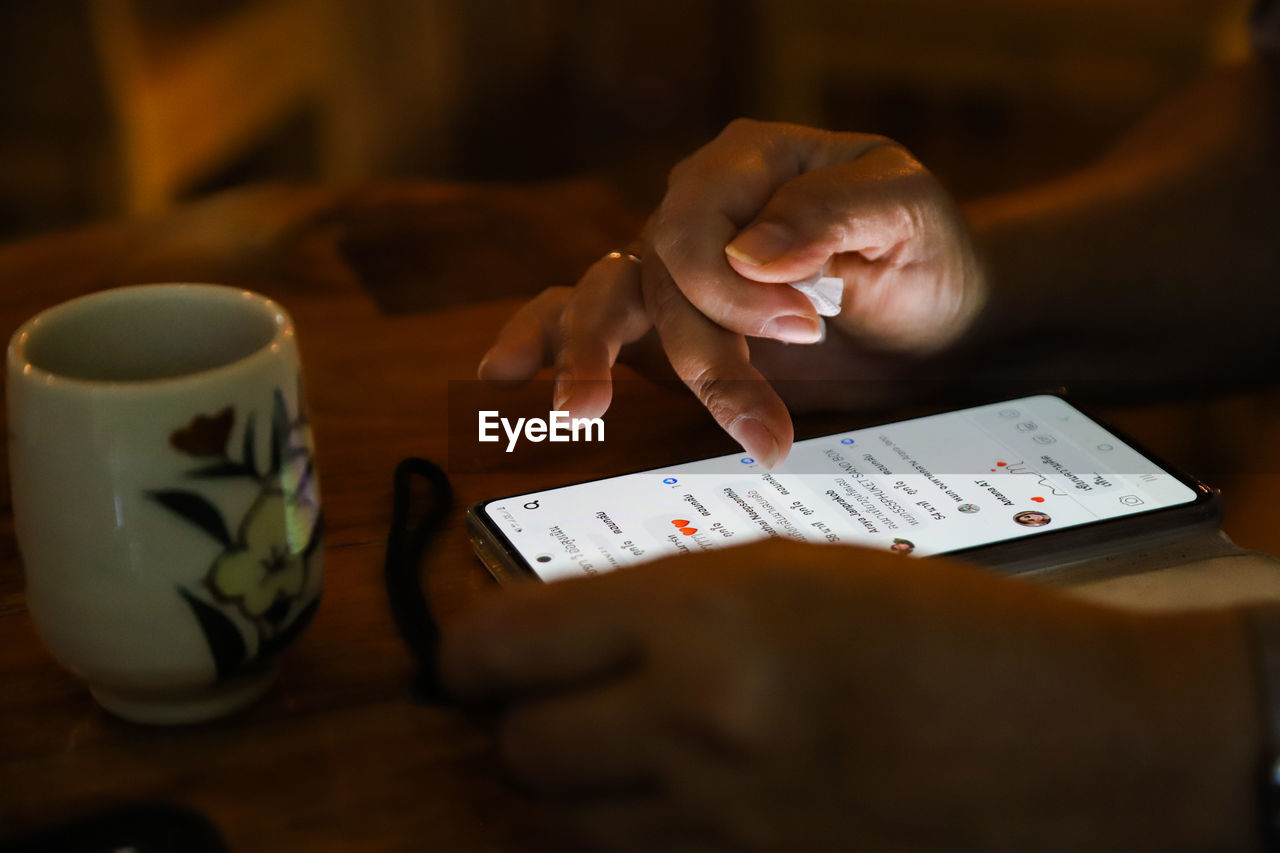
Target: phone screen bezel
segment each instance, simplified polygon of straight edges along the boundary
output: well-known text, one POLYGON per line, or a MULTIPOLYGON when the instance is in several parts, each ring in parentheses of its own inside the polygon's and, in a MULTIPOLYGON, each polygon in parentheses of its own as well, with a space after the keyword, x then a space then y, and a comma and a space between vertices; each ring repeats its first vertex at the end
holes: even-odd
MULTIPOLYGON (((979 563, 998 570, 1003 566, 1028 566, 1035 557, 1047 553, 1066 555, 1086 553, 1089 549, 1132 538, 1155 536, 1220 521, 1221 509, 1218 491, 1169 463, 1128 434, 1080 407, 1060 393, 1041 393, 922 413, 908 418, 866 425, 863 429, 886 427, 920 418, 1041 396, 1056 397, 1192 490, 1197 496, 1190 502, 1145 510, 1059 529, 928 555, 979 563)), ((486 510, 490 504, 522 496, 518 493, 482 500, 470 506, 466 514, 466 523, 473 547, 481 561, 498 581, 525 579, 545 582, 506 535, 491 519, 486 510), (496 554, 487 550, 490 545, 497 549, 496 554)), ((695 459, 652 468, 644 468, 552 487, 557 490, 699 461, 695 459)), ((819 440, 842 431, 811 437, 819 440)))

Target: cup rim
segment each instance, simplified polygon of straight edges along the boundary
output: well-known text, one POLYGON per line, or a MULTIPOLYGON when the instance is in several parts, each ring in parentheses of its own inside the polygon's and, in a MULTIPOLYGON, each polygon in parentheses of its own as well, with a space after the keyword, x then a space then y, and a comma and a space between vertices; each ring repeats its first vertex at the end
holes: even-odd
POLYGON ((261 358, 264 354, 278 351, 283 341, 294 337, 293 319, 278 302, 260 293, 239 287, 202 282, 164 282, 120 286, 97 291, 60 302, 42 310, 19 326, 10 338, 6 353, 8 371, 42 383, 84 387, 158 387, 187 382, 195 378, 205 378, 238 369, 248 362, 261 358), (28 357, 27 348, 30 337, 41 324, 69 310, 75 310, 95 302, 104 302, 138 294, 143 291, 158 293, 163 290, 173 293, 197 291, 245 300, 270 315, 274 330, 271 338, 249 353, 223 364, 175 376, 135 379, 89 379, 54 372, 35 365, 28 357))

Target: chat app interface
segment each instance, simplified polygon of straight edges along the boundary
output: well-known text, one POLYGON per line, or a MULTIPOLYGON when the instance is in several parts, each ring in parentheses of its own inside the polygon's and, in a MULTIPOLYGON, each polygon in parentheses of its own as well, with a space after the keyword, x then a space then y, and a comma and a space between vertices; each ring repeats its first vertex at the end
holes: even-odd
POLYGON ((779 537, 814 543, 853 544, 916 557, 943 553, 1195 501, 1197 493, 1058 397, 1036 396, 796 442, 786 462, 769 472, 742 453, 491 501, 484 511, 543 580, 550 581, 605 572, 661 557, 779 537))

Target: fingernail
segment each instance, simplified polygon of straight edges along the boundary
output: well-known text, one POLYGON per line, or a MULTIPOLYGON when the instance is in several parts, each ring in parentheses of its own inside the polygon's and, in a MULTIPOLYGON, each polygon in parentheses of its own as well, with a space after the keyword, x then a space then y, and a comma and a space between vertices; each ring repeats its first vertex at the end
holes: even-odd
POLYGON ((572 391, 572 386, 573 382, 571 373, 567 371, 559 371, 554 378, 553 395, 553 409, 559 411, 563 411, 572 391))
POLYGON ((766 324, 762 331, 762 336, 772 338, 789 343, 808 344, 817 342, 823 338, 823 326, 817 319, 799 315, 784 315, 773 319, 766 324))
POLYGON ((776 464, 779 451, 777 441, 769 430, 757 419, 747 416, 741 416, 728 426, 727 430, 734 439, 765 468, 771 468, 776 464))
POLYGON ((767 264, 779 258, 791 248, 794 242, 793 234, 786 226, 772 222, 764 222, 755 225, 740 234, 726 246, 726 253, 737 260, 756 266, 767 264))
POLYGON ((489 351, 483 356, 478 365, 477 370, 477 378, 485 380, 492 351, 489 351))

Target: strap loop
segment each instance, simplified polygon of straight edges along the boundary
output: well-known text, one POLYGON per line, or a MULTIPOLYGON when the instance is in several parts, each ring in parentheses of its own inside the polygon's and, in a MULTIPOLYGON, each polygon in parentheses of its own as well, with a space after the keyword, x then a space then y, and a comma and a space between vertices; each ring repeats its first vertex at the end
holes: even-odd
POLYGON ((400 633, 421 667, 413 685, 413 699, 426 704, 447 704, 451 702, 440 682, 438 663, 440 630, 430 610, 419 572, 425 547, 442 527, 453 505, 453 492, 448 477, 441 468, 426 459, 412 457, 402 460, 396 467, 393 479, 393 514, 387 541, 385 564, 385 580, 391 611, 400 633), (415 507, 415 479, 426 485, 426 503, 422 503, 420 494, 415 507))

